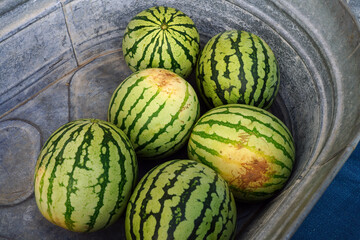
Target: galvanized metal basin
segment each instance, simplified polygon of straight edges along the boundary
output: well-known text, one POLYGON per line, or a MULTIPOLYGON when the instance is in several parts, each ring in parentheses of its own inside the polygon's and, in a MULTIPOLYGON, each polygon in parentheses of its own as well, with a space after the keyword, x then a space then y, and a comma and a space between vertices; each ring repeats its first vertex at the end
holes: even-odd
MULTIPOLYGON (((273 50, 279 62, 281 74, 281 84, 278 96, 271 111, 285 122, 293 134, 296 142, 296 165, 290 180, 283 191, 271 200, 257 204, 238 204, 238 226, 236 239, 289 239, 332 180, 360 139, 360 29, 343 1, 301 0, 252 0, 174 1, 56 0, 4 0, 0 5, 0 238, 13 239, 124 239, 123 218, 107 229, 92 234, 76 234, 55 226, 45 220, 38 211, 33 196, 32 178, 36 159, 41 147, 53 131, 68 121, 84 117, 105 119, 109 99, 116 86, 131 72, 123 60, 121 49, 122 35, 129 20, 140 11, 155 5, 164 5, 178 8, 193 19, 201 35, 202 46, 214 35, 224 30, 235 29, 250 31, 265 39, 273 50)), ((141 164, 141 174, 158 162, 141 164)), ((171 158, 187 158, 184 149, 171 158)), ((193 75, 188 81, 194 82, 193 75)))

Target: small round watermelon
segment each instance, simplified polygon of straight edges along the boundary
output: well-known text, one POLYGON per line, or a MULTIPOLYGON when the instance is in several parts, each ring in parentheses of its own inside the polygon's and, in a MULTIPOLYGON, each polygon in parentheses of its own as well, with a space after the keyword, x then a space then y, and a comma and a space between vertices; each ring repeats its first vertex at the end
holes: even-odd
POLYGON ((218 34, 209 40, 200 55, 196 68, 196 81, 200 94, 209 108, 231 103, 245 104, 267 109, 271 106, 274 99, 278 92, 280 81, 279 68, 274 54, 266 42, 259 37, 251 33, 245 31, 229 30, 218 34))
POLYGON ((136 71, 148 68, 164 68, 173 71, 186 79, 195 67, 199 50, 199 34, 192 20, 185 14, 179 10, 170 7, 158 6, 150 8, 139 13, 129 22, 124 34, 122 44, 123 55, 125 60, 132 71, 136 71))
POLYGON ((52 223, 74 232, 92 232, 107 227, 116 221, 124 210, 132 190, 135 186, 138 170, 136 155, 130 142, 125 134, 113 124, 98 119, 81 119, 67 123, 54 132, 45 143, 39 155, 35 171, 34 189, 37 206, 44 217, 52 223))
POLYGON ((235 233, 236 219, 236 207, 234 198, 226 183, 218 173, 203 164, 190 160, 171 160, 155 167, 146 174, 137 185, 129 201, 126 212, 125 225, 125 231, 127 240, 144 239, 186 239, 201 240, 205 239, 224 240, 233 239, 235 233))
POLYGON ((116 125, 126 133, 133 145, 138 156, 143 158, 160 159, 170 155, 186 144, 192 127, 198 118, 200 113, 200 105, 196 93, 190 84, 178 75, 166 69, 154 68, 150 68, 136 72, 131 75, 120 84, 114 92, 109 104, 108 115, 108 120, 116 125))
POLYGON ((289 177, 292 171, 295 158, 295 150, 293 138, 287 127, 276 117, 267 111, 257 107, 241 104, 229 104, 214 108, 203 115, 195 125, 189 139, 188 146, 188 155, 190 159, 196 160, 205 164, 217 171, 229 184, 235 198, 242 201, 258 201, 270 198, 279 190, 283 188, 289 177))

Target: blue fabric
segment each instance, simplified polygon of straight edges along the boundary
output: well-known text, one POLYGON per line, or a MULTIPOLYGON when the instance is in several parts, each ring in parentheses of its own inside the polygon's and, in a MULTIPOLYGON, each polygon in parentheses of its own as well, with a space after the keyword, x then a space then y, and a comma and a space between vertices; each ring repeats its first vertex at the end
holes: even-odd
POLYGON ((324 239, 339 240, 360 240, 360 143, 353 152, 349 158, 315 206, 294 235, 291 240, 310 240, 315 239, 320 240, 324 239))

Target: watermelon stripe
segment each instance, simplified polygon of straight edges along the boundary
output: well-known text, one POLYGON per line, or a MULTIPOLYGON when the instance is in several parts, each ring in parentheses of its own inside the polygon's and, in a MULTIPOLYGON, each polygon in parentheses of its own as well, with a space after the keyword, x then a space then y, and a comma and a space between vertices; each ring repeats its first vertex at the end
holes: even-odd
POLYGON ((153 8, 155 9, 159 12, 158 13, 154 13, 156 12, 151 9, 147 9, 146 12, 150 13, 156 20, 154 23, 154 24, 159 25, 157 24, 162 23, 162 21, 158 16, 159 13, 161 13, 160 8, 158 7, 153 8))
POLYGON ((159 58, 159 61, 157 67, 160 68, 165 68, 165 59, 163 57, 163 53, 162 55, 163 49, 164 44, 165 46, 165 31, 163 31, 161 39, 162 39, 162 41, 160 45, 159 43, 157 54, 159 58))
POLYGON ((261 107, 266 109, 270 107, 277 93, 279 86, 279 79, 278 66, 274 55, 271 50, 263 40, 257 36, 249 32, 232 30, 233 31, 225 31, 211 38, 205 46, 201 54, 196 67, 196 80, 200 93, 209 107, 214 107, 231 103, 246 104, 261 107))
MULTIPOLYGON (((163 209, 165 205, 165 200, 172 200, 177 194, 169 194, 169 190, 174 187, 177 182, 177 177, 174 177, 169 180, 169 183, 165 185, 162 189, 164 193, 162 197, 158 200, 161 206, 160 212, 153 214, 157 221, 157 225, 155 228, 156 230, 154 235, 154 239, 158 239, 157 236, 157 231, 160 229, 161 217, 163 213, 163 209)), ((183 190, 187 194, 182 194, 180 199, 179 204, 183 201, 185 201, 189 199, 191 195, 196 189, 196 187, 200 185, 200 177, 195 177, 197 178, 189 179, 189 188, 183 190)), ((171 219, 179 222, 185 218, 185 207, 182 212, 175 212, 177 207, 173 207, 173 216, 179 216, 171 219)), ((188 167, 193 165, 193 163, 189 163, 181 166, 181 168, 174 171, 174 176, 180 176, 185 173, 188 167)), ((170 222, 168 228, 168 239, 174 239, 173 235, 175 231, 177 226, 176 222, 170 222)))
MULTIPOLYGON (((273 127, 270 123, 266 123, 262 121, 255 117, 251 116, 245 115, 239 112, 231 112, 227 109, 226 109, 222 112, 211 113, 206 116, 207 117, 205 118, 210 117, 215 114, 215 115, 219 116, 219 114, 225 114, 223 115, 230 114, 231 114, 242 117, 243 118, 251 121, 252 122, 256 122, 263 126, 264 126, 276 133, 277 135, 283 139, 284 143, 285 143, 289 146, 291 150, 294 150, 294 146, 292 143, 292 139, 289 139, 288 140, 287 136, 289 137, 291 138, 291 135, 287 134, 285 135, 288 135, 286 136, 277 129, 273 127)), ((210 120, 210 122, 206 121, 202 121, 199 125, 208 124, 211 126, 218 123, 214 120, 210 120)), ((240 121, 238 126, 238 124, 229 125, 229 127, 235 127, 236 131, 237 130, 241 129, 239 125, 241 125, 241 123, 240 121)))
POLYGON ((220 157, 220 154, 215 150, 211 148, 209 148, 199 142, 194 139, 193 139, 188 140, 192 142, 190 143, 193 143, 197 148, 201 149, 210 154, 215 156, 220 157))
MULTIPOLYGON (((218 170, 210 161, 206 160, 206 158, 201 155, 199 155, 191 145, 190 143, 188 146, 188 151, 190 155, 191 153, 191 156, 196 156, 196 160, 197 159, 204 164, 208 166, 217 171, 218 170)), ((191 138, 190 141, 194 142, 191 138)))
MULTIPOLYGON (((170 239, 175 239, 174 234, 175 231, 179 222, 186 220, 185 216, 186 210, 186 208, 184 208, 178 207, 181 206, 186 206, 186 204, 189 200, 191 196, 191 195, 201 183, 200 180, 202 179, 199 177, 195 177, 191 179, 190 178, 188 186, 190 187, 184 189, 184 193, 182 194, 181 194, 178 206, 177 206, 171 208, 173 216, 176 216, 169 221, 168 237, 170 239)), ((178 176, 182 173, 180 172, 176 174, 178 176)), ((176 178, 171 179, 175 181, 176 181, 176 178)))
POLYGON ((125 60, 133 72, 149 68, 163 68, 171 70, 185 78, 189 76, 195 66, 200 47, 198 30, 190 18, 180 11, 172 8, 164 7, 153 7, 140 13, 131 20, 126 28, 122 43, 123 53, 125 60), (182 54, 186 55, 190 62, 183 60, 182 54), (167 42, 170 40, 174 41, 171 43, 167 42))
POLYGON ((271 176, 276 179, 276 178, 281 179, 287 179, 289 176, 289 174, 285 174, 279 175, 280 174, 275 174, 271 176))
MULTIPOLYGON (((41 155, 40 157, 40 161, 38 161, 38 167, 41 167, 44 161, 44 160, 48 154, 51 154, 50 157, 53 156, 54 152, 53 150, 55 149, 56 151, 56 148, 63 135, 70 131, 72 128, 76 127, 76 125, 72 123, 67 123, 55 131, 51 136, 45 143, 43 147, 43 149, 48 148, 50 144, 51 145, 53 146, 52 150, 49 151, 44 154, 46 155, 41 155), (57 138, 53 140, 53 139, 55 136, 59 136, 57 138)), ((47 169, 47 166, 46 167, 47 169)))
MULTIPOLYGON (((231 43, 231 49, 234 49, 235 51, 235 55, 237 56, 239 63, 239 71, 238 78, 240 81, 241 85, 239 91, 239 98, 238 103, 248 103, 245 99, 246 90, 247 88, 246 86, 248 82, 245 76, 244 67, 243 54, 238 47, 241 41, 242 34, 237 34, 237 37, 235 41, 229 36, 229 40, 231 43)), ((228 101, 224 101, 225 104, 228 101)))
MULTIPOLYGON (((166 132, 166 130, 168 127, 173 125, 176 120, 177 120, 180 113, 180 111, 179 111, 175 113, 177 114, 171 116, 171 118, 170 122, 166 123, 162 129, 161 129, 156 133, 155 133, 151 139, 142 144, 139 144, 135 149, 135 151, 139 151, 143 149, 150 143, 155 141, 159 136, 160 135, 166 132)), ((190 86, 186 85, 186 91, 183 102, 181 104, 179 109, 182 109, 186 104, 189 98, 189 87, 190 86)))
MULTIPOLYGON (((139 84, 141 82, 147 77, 143 76, 136 80, 132 85, 127 88, 127 90, 120 103, 114 117, 111 116, 111 112, 113 111, 108 111, 108 119, 113 121, 114 124, 119 126, 121 128, 119 129, 124 129, 124 118, 123 121, 120 125, 118 122, 118 116, 120 112, 123 108, 124 104, 128 97, 131 93, 133 88, 137 87, 139 84)), ((124 83, 127 81, 125 80, 124 80, 115 91, 110 103, 110 109, 113 105, 114 107, 115 100, 117 99, 118 93, 119 92, 118 89, 122 88, 124 83)))
MULTIPOLYGON (((211 203, 213 198, 212 194, 217 194, 216 187, 216 183, 218 180, 218 175, 215 175, 215 177, 212 183, 209 183, 209 189, 207 193, 206 192, 206 197, 203 203, 203 206, 211 206, 211 203)), ((205 216, 206 218, 206 213, 207 209, 206 207, 202 207, 200 215, 194 220, 194 226, 200 226, 204 221, 205 216)), ((193 228, 193 230, 188 238, 189 239, 196 239, 198 236, 196 232, 197 228, 193 228)), ((225 200, 226 202, 226 199, 224 198, 221 204, 222 205, 225 200)), ((216 217, 214 215, 213 221, 216 217)), ((208 232, 211 230, 211 226, 210 229, 209 228, 208 232)))
MULTIPOLYGON (((136 16, 131 19, 133 20, 137 20, 151 23, 155 26, 156 26, 160 23, 158 22, 161 22, 159 18, 158 18, 153 14, 152 14, 156 19, 158 21, 155 21, 147 17, 148 16, 144 16, 136 15, 136 16)), ((152 11, 148 11, 148 12, 153 13, 152 11)))
MULTIPOLYGON (((230 144, 234 145, 238 144, 238 141, 232 140, 231 139, 222 137, 214 133, 213 134, 209 134, 205 132, 201 131, 193 131, 192 134, 199 136, 202 138, 215 140, 216 141, 221 142, 225 144, 230 144)), ((286 155, 287 154, 288 154, 286 150, 279 144, 275 142, 270 138, 264 135, 262 135, 254 128, 252 131, 246 128, 240 128, 250 134, 254 131, 256 133, 256 137, 263 137, 269 142, 273 143, 274 146, 278 149, 282 151, 284 155, 288 157, 291 162, 292 164, 293 162, 292 158, 286 155)), ((272 159, 272 163, 278 165, 282 168, 286 168, 287 170, 291 171, 291 165, 290 167, 281 162, 273 160, 272 159)), ((244 147, 248 147, 245 144, 244 147)))
MULTIPOLYGON (((112 130, 124 143, 126 149, 133 149, 133 147, 129 140, 125 137, 118 133, 118 130, 116 129, 111 125, 110 124, 106 124, 106 126, 112 130)), ((133 170, 130 172, 134 174, 134 177, 132 179, 132 188, 135 187, 137 180, 137 172, 138 166, 137 161, 131 161, 131 169, 133 170)), ((122 149, 118 148, 120 154, 119 165, 120 163, 122 173, 126 173, 125 169, 122 171, 125 164, 124 160, 126 159, 125 155, 123 155, 121 150, 122 149), (122 157, 124 156, 125 158, 122 157)), ((132 159, 136 159, 136 153, 131 151, 129 152, 132 159)), ((125 177, 125 174, 124 177, 125 181, 128 181, 128 178, 125 177)), ((114 143, 116 142, 114 139, 114 143)))
POLYGON ((53 223, 72 231, 88 232, 97 230, 111 224, 114 220, 118 218, 125 206, 125 196, 129 197, 130 190, 128 182, 134 182, 133 177, 137 175, 137 166, 135 153, 131 144, 122 132, 111 124, 100 120, 86 119, 80 119, 64 125, 52 134, 42 149, 37 164, 35 174, 35 196, 39 209, 44 216, 53 223), (82 207, 80 201, 85 201, 82 207), (92 201, 87 201, 86 196, 92 201), (120 141, 125 142, 123 146, 120 141), (115 168, 110 171, 111 166, 115 168), (116 170, 120 168, 120 173, 116 170))
POLYGON ((225 103, 226 101, 224 94, 224 93, 221 88, 221 84, 217 81, 218 75, 219 77, 219 72, 217 69, 216 64, 217 66, 217 61, 215 60, 216 54, 215 50, 217 47, 217 42, 218 42, 221 35, 218 35, 214 40, 210 48, 212 50, 210 59, 211 63, 211 69, 212 73, 211 76, 211 80, 214 81, 214 82, 216 86, 215 93, 222 103, 225 103))
POLYGON ((132 33, 145 28, 154 28, 154 26, 152 25, 138 25, 133 28, 128 28, 124 34, 123 38, 127 37, 126 36, 131 34, 132 33))
MULTIPOLYGON (((146 103, 142 109, 136 115, 130 126, 127 128, 123 130, 126 131, 127 135, 128 133, 129 135, 134 128, 137 122, 142 116, 148 107, 148 106, 152 104, 150 103, 156 99, 156 98, 161 92, 159 89, 155 94, 151 96, 151 97, 146 103)), ((135 138, 138 139, 138 138, 139 137, 135 138)), ((160 107, 161 109, 161 106, 160 107)), ((125 123, 125 120, 124 121, 125 123)))
MULTIPOLYGON (((168 25, 170 23, 174 21, 175 21, 175 19, 179 17, 179 16, 178 12, 179 14, 178 10, 177 12, 171 13, 171 15, 169 19, 164 18, 164 21, 161 23, 164 23, 168 25)), ((166 15, 166 12, 168 9, 169 8, 164 8, 165 11, 164 12, 166 15)))
MULTIPOLYGON (((257 56, 258 55, 257 53, 258 51, 255 45, 255 42, 251 34, 248 33, 250 39, 252 43, 251 50, 252 48, 252 53, 249 55, 252 60, 251 70, 253 81, 252 86, 252 90, 248 99, 249 99, 252 101, 254 101, 254 99, 260 100, 263 93, 258 97, 255 98, 256 89, 258 88, 260 83, 262 83, 262 90, 264 90, 264 86, 265 86, 264 82, 265 80, 260 79, 258 73, 258 66, 259 64, 257 56)), ((248 103, 252 105, 256 105, 258 104, 255 100, 255 102, 250 102, 248 103)))
MULTIPOLYGON (((199 38, 194 37, 186 32, 187 29, 185 29, 182 31, 181 31, 176 28, 171 28, 167 30, 170 32, 175 32, 179 34, 181 36, 186 36, 185 39, 190 41, 191 43, 193 42, 199 46, 198 39, 199 38)), ((175 25, 170 25, 173 26, 179 26, 182 24, 173 24, 175 25)), ((192 62, 195 63, 195 62, 196 61, 192 62)), ((193 27, 195 28, 194 25, 193 27)))
MULTIPOLYGON (((267 111, 266 111, 249 106, 245 105, 238 106, 236 105, 232 105, 231 108, 238 109, 244 109, 249 110, 256 113, 261 113, 261 114, 266 116, 270 118, 271 120, 272 121, 281 126, 282 128, 287 134, 289 138, 288 140, 291 142, 293 142, 293 138, 291 133, 286 126, 286 125, 273 115, 267 111)), ((293 146, 293 144, 290 144, 290 146, 293 146)), ((294 151, 294 148, 293 149, 294 151)))
POLYGON ((138 46, 143 40, 148 38, 149 36, 151 40, 151 37, 150 36, 156 31, 158 31, 158 29, 152 29, 150 30, 140 38, 135 41, 134 43, 130 48, 126 49, 126 52, 124 56, 125 57, 129 55, 131 53, 132 55, 135 54, 138 48, 138 46))
MULTIPOLYGON (((117 151, 116 153, 119 157, 118 163, 120 167, 121 180, 118 185, 118 197, 113 209, 110 211, 110 215, 106 224, 105 223, 105 227, 110 224, 117 211, 120 207, 122 202, 124 201, 125 197, 122 192, 128 180, 126 174, 125 161, 126 163, 126 156, 122 152, 120 147, 117 143, 116 139, 113 137, 113 133, 117 135, 124 143, 126 143, 127 147, 130 147, 127 140, 116 131, 113 127, 106 123, 104 128, 100 123, 99 126, 103 131, 105 135, 103 141, 101 145, 106 147, 106 154, 101 154, 101 161, 105 167, 110 156, 110 152, 109 145, 110 141, 116 147, 117 151), (111 131, 108 129, 110 127, 111 131)), ((93 227, 96 222, 97 215, 99 211, 97 211, 99 204, 95 211, 95 214, 91 218, 91 222, 89 225, 89 230, 93 228, 93 227)), ((103 199, 105 194, 100 193, 99 199, 103 199)), ((136 173, 136 169, 134 165, 132 168, 134 173, 136 173)), ((106 175, 105 171, 102 175, 106 175)), ((100 181, 101 176, 98 181, 100 181)), ((135 176, 133 182, 136 178, 135 176)), ((108 168, 107 171, 108 173, 108 168)))
POLYGON ((215 235, 220 236, 232 233, 236 215, 235 204, 231 194, 225 183, 223 192, 219 192, 218 185, 221 180, 216 173, 210 178, 202 178, 209 173, 207 168, 197 168, 199 163, 192 161, 173 160, 166 162, 161 165, 154 168, 144 176, 136 188, 129 202, 128 206, 126 227, 128 239, 143 239, 147 238, 156 239, 176 239, 183 230, 178 228, 186 221, 187 231, 190 225, 194 226, 192 232, 186 232, 184 236, 188 239, 213 239, 215 235), (196 204, 199 214, 191 217, 192 203, 196 204), (153 225, 151 231, 148 225, 150 218, 153 225), (196 232, 199 227, 204 230, 201 232, 196 232), (199 173, 194 176, 190 177, 195 171, 199 173), (211 221, 209 218, 209 212, 212 216, 211 221), (204 192, 199 195, 201 188, 204 192), (157 207, 153 208, 155 201, 157 207), (168 182, 163 182, 166 177, 168 182), (177 195, 176 190, 181 192, 177 195), (186 185, 182 182, 186 180, 186 185))
MULTIPOLYGON (((140 101, 144 99, 144 96, 145 92, 150 88, 143 88, 141 94, 139 96, 129 108, 128 113, 127 111, 127 116, 132 114, 132 113, 135 108, 139 103, 140 101)), ((122 129, 125 133, 125 119, 124 119, 120 127, 120 129, 122 129)))
POLYGON ((239 112, 233 112, 226 108, 221 109, 225 111, 220 112, 220 109, 218 111, 207 114, 206 117, 209 117, 213 115, 226 114, 233 114, 239 116, 240 116, 251 121, 252 122, 256 122, 270 129, 279 135, 283 140, 290 148, 293 152, 294 151, 294 147, 292 135, 291 134, 284 124, 282 123, 274 117, 269 114, 268 112, 257 109, 252 108, 245 105, 239 106, 234 105, 230 107, 233 109, 245 109, 260 113, 262 113, 268 117, 271 118, 272 121, 281 126, 281 129, 285 131, 286 134, 281 133, 278 129, 274 128, 272 124, 261 121, 257 118, 247 115, 245 115, 239 112))
MULTIPOLYGON (((200 94, 201 96, 204 100, 206 105, 209 107, 211 102, 212 102, 212 99, 205 94, 206 90, 205 92, 204 81, 205 83, 204 76, 205 78, 204 71, 204 64, 201 64, 199 60, 197 64, 196 70, 197 86, 200 94)), ((206 48, 208 45, 205 46, 205 47, 206 48)), ((199 59, 200 61, 200 58, 199 59)))
MULTIPOLYGON (((268 76, 270 72, 269 57, 269 56, 265 47, 262 41, 259 41, 259 42, 262 47, 262 51, 264 55, 264 57, 265 69, 264 67, 265 74, 263 78, 264 83, 262 87, 261 90, 261 97, 257 100, 261 99, 265 102, 261 105, 265 108, 267 108, 269 104, 271 104, 273 97, 267 99, 264 97, 264 93, 267 88, 266 84, 265 83, 268 82, 268 76), (267 100, 269 99, 269 101, 267 100)), ((273 94, 276 92, 274 91, 273 91, 273 94)), ((273 95, 271 95, 271 96, 275 96, 273 95)), ((269 91, 268 89, 267 91, 269 91)))
MULTIPOLYGON (((210 234, 214 233, 216 229, 216 223, 220 221, 223 221, 223 214, 220 212, 223 211, 225 208, 225 204, 228 203, 230 198, 226 198, 224 197, 218 209, 218 212, 215 214, 213 210, 213 216, 212 221, 210 225, 210 227, 204 237, 204 239, 207 239, 208 236, 210 236, 210 234)), ((214 181, 212 188, 213 192, 216 193, 216 183, 218 180, 218 175, 215 176, 214 181)), ((226 193, 227 189, 225 187, 223 195, 225 196, 227 195, 226 193)), ((212 198, 212 193, 210 194, 207 195, 212 198)), ((223 227, 225 227, 225 224, 223 224, 223 227)), ((221 232, 223 231, 219 231, 219 235, 221 232)))
POLYGON ((191 63, 193 66, 195 63, 193 56, 190 54, 190 50, 182 44, 183 43, 178 40, 177 39, 177 38, 171 35, 171 37, 176 43, 176 44, 182 48, 186 57, 191 63))
MULTIPOLYGON (((71 204, 70 196, 77 193, 78 188, 74 186, 77 182, 77 178, 74 178, 74 173, 75 169, 80 168, 81 168, 81 164, 80 162, 81 156, 83 153, 84 145, 90 146, 91 145, 91 141, 93 138, 91 130, 91 125, 90 127, 82 129, 80 130, 85 131, 85 132, 82 140, 75 153, 75 161, 73 165, 72 172, 68 173, 69 177, 67 185, 66 198, 65 204, 66 208, 65 214, 64 215, 65 219, 65 223, 67 227, 70 231, 74 229, 74 221, 70 219, 73 211, 74 211, 74 207, 71 204)), ((88 151, 85 151, 84 161, 88 160, 88 151)), ((55 171, 53 171, 55 177, 56 169, 54 167, 55 171)), ((65 143, 63 149, 67 146, 65 143)), ((79 139, 73 139, 76 141, 79 139)), ((85 150, 87 150, 86 147, 85 150)))
MULTIPOLYGON (((176 144, 172 147, 165 151, 163 151, 156 156, 159 158, 163 158, 161 157, 166 156, 170 153, 174 151, 174 149, 177 149, 181 147, 185 142, 189 135, 191 129, 187 129, 189 130, 186 132, 184 132, 185 128, 186 128, 186 124, 182 124, 184 125, 181 125, 181 130, 172 137, 168 142, 169 143, 175 142, 174 143, 176 144), (179 140, 176 138, 180 135, 182 135, 181 139, 179 140)), ((158 151, 159 151, 161 147, 161 146, 156 149, 158 151)))
POLYGON ((145 47, 141 57, 137 62, 137 64, 138 65, 134 66, 137 70, 140 67, 142 62, 145 61, 145 57, 148 53, 149 52, 148 49, 153 49, 152 53, 150 54, 150 58, 149 62, 147 66, 147 68, 151 67, 152 61, 153 61, 156 50, 159 45, 159 40, 158 36, 160 35, 160 31, 158 31, 154 33, 154 36, 151 36, 149 43, 149 44, 145 45, 147 46, 145 47), (150 48, 150 47, 153 43, 154 45, 154 46, 150 48))
POLYGON ((276 182, 273 182, 264 184, 263 187, 278 186, 280 188, 283 186, 284 182, 284 180, 280 181, 275 183, 276 182))
MULTIPOLYGON (((190 133, 192 129, 190 127, 186 133, 184 131, 186 127, 186 124, 182 124, 184 125, 181 125, 181 130, 170 139, 169 142, 176 142, 176 137, 177 139, 178 135, 183 135, 181 139, 171 148, 170 148, 166 151, 165 151, 158 155, 159 158, 168 154, 175 149, 177 149, 181 147, 186 141, 189 136, 190 133)), ((197 105, 197 107, 195 121, 197 120, 200 114, 200 105, 197 105)), ((198 101, 195 95, 194 97, 194 102, 196 102, 198 101)), ((190 116, 189 118, 189 122, 191 120, 190 116)))
MULTIPOLYGON (((140 139, 140 137, 144 130, 149 129, 149 126, 148 126, 153 119, 157 117, 158 117, 159 113, 163 110, 166 104, 166 100, 165 100, 151 116, 147 117, 147 120, 139 130, 134 140, 134 143, 138 143, 140 139)), ((158 90, 146 103, 142 110, 141 111, 137 113, 136 117, 132 123, 128 128, 128 134, 133 129, 137 121, 141 118, 142 114, 146 111, 146 109, 156 97, 160 94, 161 90, 158 90)))
MULTIPOLYGON (((191 24, 176 23, 172 23, 168 25, 169 27, 180 26, 186 28, 192 29, 196 29, 195 25, 191 24)), ((170 30, 174 30, 176 29, 172 29, 170 30)), ((188 35, 189 37, 191 36, 189 35, 188 35)), ((197 38, 192 38, 195 39, 197 38)))
MULTIPOLYGON (((65 148, 69 142, 73 141, 75 133, 80 134, 85 124, 80 126, 79 126, 77 130, 72 132, 71 132, 70 136, 71 137, 66 140, 58 154, 55 158, 56 161, 54 166, 51 172, 49 179, 48 178, 49 185, 47 189, 47 212, 52 221, 53 221, 52 217, 51 206, 53 202, 52 199, 53 187, 53 183, 56 176, 57 167, 63 163, 65 159, 62 157, 64 152, 65 148)), ((50 162, 50 160, 46 165, 46 170, 50 162)), ((43 178, 46 177, 44 173, 43 178)), ((62 140, 64 139, 59 139, 62 140)))
MULTIPOLYGON (((140 206, 140 211, 138 214, 143 220, 147 218, 149 215, 146 214, 146 206, 150 200, 151 198, 150 191, 147 191, 147 192, 140 206)), ((152 182, 148 188, 149 189, 151 189, 155 187, 155 183, 158 179, 159 177, 162 173, 162 171, 160 171, 154 176, 152 176, 152 182)), ((144 235, 143 228, 143 223, 146 221, 141 221, 142 224, 140 224, 139 229, 139 233, 140 239, 144 239, 143 233, 144 235)), ((139 198, 139 194, 140 194, 142 189, 145 189, 143 184, 142 186, 141 184, 140 189, 138 192, 138 196, 133 200, 133 202, 137 202, 139 198)), ((172 165, 174 163, 172 162, 167 163, 162 169, 164 169, 168 166, 172 165)), ((142 183, 145 184, 147 181, 144 180, 142 183)), ((133 212, 130 216, 132 218, 134 214, 133 212)), ((133 239, 136 239, 135 234, 133 239)), ((149 176, 148 174, 147 178, 149 176)))
POLYGON ((182 66, 178 63, 174 57, 173 53, 172 46, 169 41, 168 36, 165 34, 164 36, 166 40, 167 46, 167 52, 170 58, 170 62, 171 66, 170 69, 174 72, 176 72, 176 69, 178 69, 182 70, 182 66))

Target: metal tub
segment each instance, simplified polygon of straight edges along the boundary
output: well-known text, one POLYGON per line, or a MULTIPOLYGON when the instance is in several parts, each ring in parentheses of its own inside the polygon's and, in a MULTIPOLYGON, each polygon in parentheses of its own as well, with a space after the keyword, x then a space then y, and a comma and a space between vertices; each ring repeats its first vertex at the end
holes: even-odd
MULTIPOLYGON (((292 176, 282 192, 270 200, 255 204, 238 204, 238 223, 236 239, 289 239, 327 187, 359 141, 360 111, 360 31, 355 19, 349 12, 347 5, 341 0, 326 1, 322 0, 226 0, 172 1, 91 0, 2 0, 0 4, 0 239, 124 239, 124 216, 109 228, 93 233, 86 234, 72 233, 49 223, 37 209, 33 193, 33 177, 36 160, 41 147, 54 130, 71 120, 87 117, 106 119, 107 106, 112 93, 118 84, 131 73, 124 61, 121 50, 122 35, 129 20, 140 11, 155 5, 164 5, 177 8, 191 17, 199 30, 202 46, 214 35, 224 30, 235 29, 250 31, 265 39, 273 50, 279 62, 281 75, 280 90, 271 111, 284 121, 294 135, 296 146, 296 162, 292 176)), ((160 161, 144 163, 140 160, 141 175, 160 161)), ((171 158, 186 158, 186 153, 183 149, 171 158)), ((194 75, 188 80, 194 83, 194 75)))

